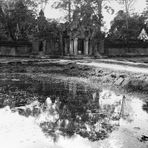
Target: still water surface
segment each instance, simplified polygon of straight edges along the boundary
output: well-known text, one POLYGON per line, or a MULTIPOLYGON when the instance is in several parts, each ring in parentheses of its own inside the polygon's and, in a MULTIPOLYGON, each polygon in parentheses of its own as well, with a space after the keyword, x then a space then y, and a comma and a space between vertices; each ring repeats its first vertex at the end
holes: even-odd
POLYGON ((95 89, 88 86, 73 82, 65 82, 57 80, 52 80, 49 82, 44 82, 29 80, 12 79, 10 80, 0 80, 0 122, 0 137, 1 141, 0 147, 10 148, 15 148, 19 147, 24 148, 47 148, 76 148, 88 148, 131 148, 135 147, 140 148, 144 148, 148 147, 148 99, 141 100, 140 98, 133 97, 126 95, 117 94, 114 92, 109 90, 95 89))

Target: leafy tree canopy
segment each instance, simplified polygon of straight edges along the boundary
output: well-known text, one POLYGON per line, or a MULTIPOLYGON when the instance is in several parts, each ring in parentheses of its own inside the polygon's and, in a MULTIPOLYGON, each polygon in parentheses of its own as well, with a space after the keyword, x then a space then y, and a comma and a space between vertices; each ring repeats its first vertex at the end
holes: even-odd
POLYGON ((123 5, 123 7, 127 15, 129 15, 133 12, 134 8, 133 7, 134 5, 137 0, 116 0, 119 4, 123 5))
POLYGON ((126 13, 124 11, 120 10, 117 14, 113 21, 111 23, 111 29, 110 29, 108 37, 111 39, 125 39, 123 40, 130 39, 137 39, 138 36, 141 30, 144 25, 145 18, 141 15, 135 14, 134 15, 129 17, 128 20, 129 24, 128 25, 128 30, 126 27, 126 13))
POLYGON ((37 17, 38 5, 43 5, 45 6, 48 2, 48 0, 4 0, 0 2, 0 20, 1 24, 0 26, 5 30, 3 34, 5 34, 7 35, 7 39, 12 40, 27 40, 31 38, 29 37, 32 37, 34 32, 36 31, 37 20, 36 19, 37 17))
POLYGON ((79 31, 79 34, 82 34, 83 32, 83 36, 88 36, 92 38, 97 37, 98 39, 98 36, 96 35, 100 34, 101 36, 101 26, 103 26, 103 23, 102 18, 103 18, 102 14, 102 10, 103 8, 107 10, 107 11, 111 10, 113 14, 113 10, 110 6, 103 3, 103 2, 107 0, 61 0, 54 4, 55 9, 56 8, 61 8, 65 10, 67 10, 68 14, 67 16, 67 20, 69 20, 70 24, 70 30, 76 35, 77 31, 79 31))
MULTIPOLYGON (((29 9, 30 8, 26 6, 29 4, 24 2, 29 2, 28 0, 24 1, 22 0, 18 0, 16 1, 6 1, 1 4, 1 14, 0 19, 4 28, 7 33, 8 39, 14 40, 23 39, 23 40, 28 38, 29 33, 31 33, 31 30, 35 20, 35 14, 33 10, 29 9)), ((30 4, 31 6, 31 3, 30 4)))

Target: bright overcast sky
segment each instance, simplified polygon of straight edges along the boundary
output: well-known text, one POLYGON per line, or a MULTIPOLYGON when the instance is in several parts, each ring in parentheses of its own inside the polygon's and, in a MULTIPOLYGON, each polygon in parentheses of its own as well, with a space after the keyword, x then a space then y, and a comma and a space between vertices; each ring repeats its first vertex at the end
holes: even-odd
MULTIPOLYGON (((63 11, 58 9, 59 10, 51 8, 51 4, 52 4, 54 0, 51 0, 49 4, 47 6, 45 10, 45 16, 48 18, 53 18, 58 20, 64 16, 64 12, 63 11)), ((145 2, 145 0, 136 0, 135 7, 135 11, 138 12, 142 12, 145 7, 146 7, 145 2)), ((104 14, 104 21, 106 22, 106 26, 108 29, 110 25, 110 21, 114 18, 115 14, 114 15, 110 15, 104 11, 103 14, 104 12, 103 16, 104 14)), ((122 8, 120 7, 118 7, 120 6, 114 3, 113 3, 111 4, 113 8, 115 11, 116 12, 122 8)))

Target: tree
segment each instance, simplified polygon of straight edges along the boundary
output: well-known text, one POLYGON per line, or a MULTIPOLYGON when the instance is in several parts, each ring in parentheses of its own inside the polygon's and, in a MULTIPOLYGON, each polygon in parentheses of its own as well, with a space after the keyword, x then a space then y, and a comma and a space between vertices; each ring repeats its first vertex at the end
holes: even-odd
POLYGON ((128 27, 129 23, 128 17, 129 18, 131 13, 133 9, 133 6, 136 1, 137 0, 116 0, 119 4, 123 5, 126 15, 126 25, 127 31, 129 26, 128 27))
MULTIPOLYGON (((94 45, 97 45, 100 39, 101 41, 103 37, 103 35, 101 31, 101 27, 103 26, 102 17, 103 19, 102 11, 103 7, 108 10, 112 8, 110 7, 102 4, 106 0, 68 0, 61 0, 53 6, 56 8, 62 8, 67 11, 67 16, 69 24, 70 38, 72 33, 78 31, 85 33, 83 34, 89 34, 85 37, 89 36, 95 43, 94 45)), ((97 47, 94 47, 94 55, 99 55, 98 50, 97 52, 97 47)))
POLYGON ((119 4, 123 5, 125 11, 128 16, 132 13, 134 4, 135 4, 136 0, 116 0, 119 4))
POLYGON ((96 15, 98 18, 99 24, 101 24, 102 18, 102 4, 103 0, 83 0, 85 1, 79 0, 61 0, 58 2, 54 3, 53 7, 59 9, 57 8, 61 8, 67 11, 68 13, 67 12, 68 17, 67 17, 69 22, 74 21, 73 18, 72 20, 74 14, 75 16, 77 12, 77 14, 79 13, 80 15, 80 11, 85 11, 85 13, 89 13, 87 11, 87 7, 90 10, 91 7, 91 13, 96 15))
MULTIPOLYGON (((25 1, 29 2, 29 0, 24 1, 22 0, 18 0, 16 1, 6 1, 1 4, 1 14, 0 19, 6 32, 7 32, 8 39, 14 40, 18 40, 22 39, 24 40, 28 39, 28 35, 31 33, 33 25, 34 25, 35 17, 35 12, 27 7, 28 3, 24 3, 25 1)), ((31 4, 30 5, 31 7, 31 4)))
POLYGON ((126 13, 122 10, 120 10, 117 14, 117 15, 111 23, 111 29, 109 31, 109 39, 122 39, 126 41, 128 39, 137 39, 138 36, 142 27, 144 26, 144 22, 145 20, 144 16, 136 14, 133 15, 128 18, 129 22, 128 26, 128 30, 127 31, 126 24, 126 13))
POLYGON ((53 7, 57 9, 61 9, 61 8, 66 11, 67 11, 67 13, 66 20, 67 18, 70 23, 71 21, 71 14, 73 10, 72 7, 73 4, 74 6, 74 1, 76 0, 59 0, 61 1, 54 2, 52 6, 53 7))
POLYGON ((15 6, 13 10, 11 10, 11 18, 13 21, 15 26, 17 26, 15 34, 15 38, 17 39, 21 39, 23 40, 28 39, 28 35, 31 34, 32 30, 34 26, 35 20, 35 15, 33 11, 28 9, 28 8, 22 1, 18 1, 15 5, 15 6), (17 33, 18 31, 18 35, 17 37, 17 33))
POLYGON ((3 17, 4 19, 3 15, 3 11, 1 7, 0 8, 0 40, 3 40, 7 38, 5 29, 4 24, 4 20, 3 17))

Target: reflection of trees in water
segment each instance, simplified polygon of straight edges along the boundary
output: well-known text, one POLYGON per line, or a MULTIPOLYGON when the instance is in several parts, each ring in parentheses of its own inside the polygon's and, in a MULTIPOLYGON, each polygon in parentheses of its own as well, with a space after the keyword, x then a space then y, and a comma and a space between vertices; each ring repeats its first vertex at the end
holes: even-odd
MULTIPOLYGON (((52 137, 56 141, 59 135, 70 137, 76 134, 80 135, 85 138, 87 138, 92 141, 101 140, 107 138, 112 131, 120 124, 119 120, 122 119, 132 123, 134 113, 131 105, 131 99, 124 96, 119 95, 119 99, 114 92, 109 91, 105 91, 95 90, 91 89, 86 86, 74 83, 64 83, 57 81, 45 82, 33 81, 29 80, 25 82, 22 81, 18 82, 13 82, 9 83, 8 81, 0 84, 0 97, 5 99, 1 101, 2 107, 8 104, 11 108, 15 107, 15 110, 26 117, 30 116, 34 116, 36 119, 36 123, 38 123, 46 135, 52 137), (48 99, 50 103, 46 103, 48 99), (39 120, 41 118, 44 117, 43 120, 39 120), (101 95, 104 94, 104 96, 101 95)), ((143 110, 148 111, 148 100, 143 106, 143 110)))
POLYGON ((76 134, 78 134, 93 141, 94 141, 106 138, 112 132, 114 125, 110 123, 111 117, 112 119, 112 114, 116 106, 114 105, 100 106, 100 90, 93 90, 87 87, 79 84, 73 83, 50 82, 50 83, 46 82, 42 83, 43 82, 33 81, 34 82, 29 81, 24 83, 23 82, 13 85, 12 84, 12 89, 14 86, 19 89, 24 89, 29 93, 26 93, 26 99, 29 94, 39 94, 36 98, 40 103, 37 105, 25 109, 20 107, 18 110, 21 115, 29 116, 30 115, 37 117, 44 115, 47 120, 42 120, 40 123, 41 128, 46 135, 54 137, 55 141, 58 137, 58 135, 68 136, 70 137, 76 134), (46 105, 45 100, 48 96, 51 100, 51 104, 46 105))
POLYGON ((57 130, 64 136, 68 136, 70 137, 74 135, 74 134, 78 134, 82 136, 82 137, 86 137, 93 141, 96 140, 105 139, 112 130, 112 125, 109 124, 108 120, 106 115, 99 113, 99 111, 97 111, 98 107, 97 105, 95 106, 96 105, 91 106, 90 104, 90 100, 89 102, 86 97, 84 98, 79 97, 74 100, 74 99, 71 100, 70 98, 68 99, 66 104, 63 105, 62 104, 61 101, 59 107, 57 107, 57 112, 59 116, 59 120, 58 118, 55 123, 45 122, 41 123, 41 127, 42 127, 44 132, 48 133, 50 136, 57 132, 57 130), (96 111, 93 110, 96 109, 96 111))
POLYGON ((114 126, 110 124, 109 117, 109 113, 105 113, 101 111, 99 104, 99 90, 98 92, 89 90, 85 91, 83 91, 82 87, 81 89, 75 85, 70 85, 70 89, 65 90, 63 95, 63 93, 56 91, 56 94, 50 96, 52 101, 54 97, 55 98, 58 98, 58 102, 57 100, 55 101, 58 105, 56 108, 56 112, 57 112, 59 116, 59 120, 58 118, 55 123, 45 122, 41 122, 41 126, 44 132, 48 135, 56 137, 59 133, 63 135, 64 136, 68 136, 70 137, 74 135, 74 134, 78 134, 82 136, 82 137, 86 137, 91 140, 94 141, 106 138, 111 131, 112 133, 113 127, 114 126), (55 134, 58 130, 58 134, 56 136, 55 134))

